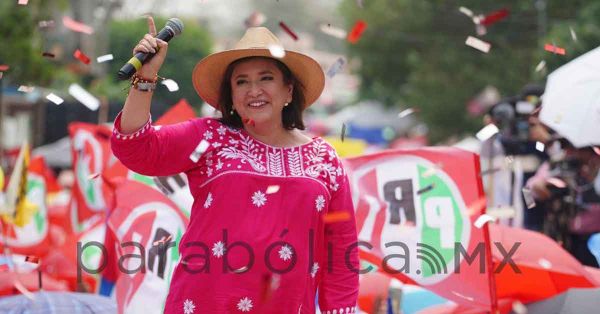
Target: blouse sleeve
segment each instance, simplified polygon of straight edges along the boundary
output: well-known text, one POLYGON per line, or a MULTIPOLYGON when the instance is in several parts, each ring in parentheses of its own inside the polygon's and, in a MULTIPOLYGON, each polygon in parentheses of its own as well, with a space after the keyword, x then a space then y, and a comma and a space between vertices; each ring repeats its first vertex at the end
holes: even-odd
POLYGON ((152 126, 152 121, 150 116, 147 123, 134 133, 124 135, 121 131, 121 112, 115 120, 113 132, 111 139, 111 148, 114 154, 126 167, 140 174, 152 176, 164 176, 184 172, 194 167, 200 156, 208 146, 208 142, 203 142, 202 135, 206 128, 206 118, 195 119, 175 124, 162 126, 152 126), (192 156, 198 147, 198 152, 192 156))
POLYGON ((333 194, 328 211, 328 215, 334 214, 336 216, 345 218, 327 224, 325 228, 325 237, 326 245, 331 244, 333 249, 332 253, 329 257, 331 261, 331 266, 326 266, 322 274, 322 279, 319 289, 319 305, 322 313, 326 314, 337 313, 355 313, 359 288, 359 265, 356 224, 348 177, 345 173, 340 176, 339 188, 333 194), (346 211, 346 215, 339 213, 346 211))

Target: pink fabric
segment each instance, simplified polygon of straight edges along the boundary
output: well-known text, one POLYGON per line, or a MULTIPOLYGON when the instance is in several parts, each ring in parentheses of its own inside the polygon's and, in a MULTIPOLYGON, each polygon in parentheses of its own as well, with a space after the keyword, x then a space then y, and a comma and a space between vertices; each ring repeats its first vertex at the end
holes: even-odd
POLYGON ((202 118, 168 126, 152 127, 150 122, 133 134, 125 135, 120 133, 120 114, 115 123, 115 130, 111 141, 113 152, 120 161, 132 170, 147 175, 165 175, 183 172, 187 174, 194 201, 188 228, 179 245, 181 260, 174 273, 164 313, 315 313, 315 294, 318 287, 320 309, 325 313, 354 313, 358 294, 358 257, 356 228, 349 184, 340 160, 332 147, 320 138, 314 138, 310 143, 290 148, 272 147, 252 138, 246 131, 227 127, 215 119, 202 118), (323 219, 326 214, 344 210, 350 214, 351 219, 324 224, 323 219), (193 155, 198 146, 205 148, 204 152, 193 155), (250 265, 250 248, 254 257, 250 265))

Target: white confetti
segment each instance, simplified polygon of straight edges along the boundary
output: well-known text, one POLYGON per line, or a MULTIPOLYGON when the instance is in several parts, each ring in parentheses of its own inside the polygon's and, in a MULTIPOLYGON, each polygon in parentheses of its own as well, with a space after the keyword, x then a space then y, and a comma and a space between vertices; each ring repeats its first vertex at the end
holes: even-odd
POLYGON ((268 187, 266 191, 266 194, 272 194, 278 192, 280 187, 278 186, 280 185, 272 185, 268 187))
POLYGON ((488 53, 492 45, 488 43, 477 38, 470 36, 469 35, 465 43, 469 46, 481 51, 485 53, 488 53))
POLYGON ((495 208, 487 210, 487 214, 497 219, 503 219, 514 218, 516 214, 516 210, 513 207, 509 206, 500 206, 495 208))
POLYGON ((285 52, 284 48, 280 45, 274 44, 270 44, 268 47, 269 50, 272 56, 276 58, 281 58, 285 57, 285 52))
POLYGON ((94 96, 77 84, 71 84, 68 90, 69 94, 88 108, 92 111, 97 111, 100 106, 100 101, 94 96))
POLYGON ((479 131, 477 132, 476 137, 482 142, 488 139, 500 131, 499 130, 494 124, 488 124, 488 125, 484 127, 479 131))
POLYGON ((19 0, 18 3, 20 5, 26 5, 28 4, 28 0, 19 0))
POLYGON ((573 40, 573 41, 577 41, 577 36, 575 32, 572 27, 569 27, 571 36, 573 40))
POLYGON ((174 92, 179 90, 179 88, 178 83, 171 79, 166 79, 161 81, 161 84, 166 86, 167 88, 170 92, 174 92))
POLYGON ((515 301, 512 305, 512 308, 515 314, 527 314, 528 312, 527 308, 524 304, 519 301, 515 301))
POLYGON ((486 214, 482 214, 482 215, 478 217, 476 221, 474 222, 474 226, 479 229, 480 229, 484 226, 483 225, 489 222, 493 222, 497 219, 496 218, 490 215, 486 214))
POLYGON ((320 26, 320 30, 324 33, 331 36, 341 39, 345 39, 347 37, 347 33, 345 30, 335 27, 333 27, 327 24, 321 24, 320 26))
POLYGON ((338 58, 336 62, 329 68, 327 72, 327 76, 328 76, 331 78, 337 74, 342 68, 345 63, 345 60, 341 57, 339 58, 338 58))
POLYGON ((523 188, 522 191, 527 208, 530 209, 536 206, 536 204, 531 191, 529 188, 523 188))
POLYGON ((407 109, 406 109, 399 113, 398 116, 399 118, 403 118, 408 116, 409 115, 413 114, 415 112, 413 108, 409 108, 407 109))
POLYGON ((18 91, 26 93, 28 93, 32 92, 35 88, 32 86, 21 85, 18 89, 18 91))
POLYGON ((545 60, 543 60, 539 62, 535 69, 536 72, 540 72, 541 71, 545 68, 546 64, 545 60))
POLYGON ((198 161, 200 157, 206 150, 209 146, 209 144, 206 140, 202 140, 197 146, 190 156, 188 157, 194 162, 198 162, 198 161))
POLYGON ((543 152, 544 152, 545 148, 545 144, 541 142, 537 141, 535 146, 538 151, 543 152))
POLYGON ((113 55, 111 54, 107 54, 102 56, 97 57, 97 62, 100 63, 108 61, 113 60, 113 55))
POLYGON ((52 93, 51 93, 47 95, 46 98, 57 105, 59 105, 63 103, 64 101, 62 98, 52 93))
POLYGON ((473 12, 469 9, 465 7, 461 6, 460 8, 459 6, 459 11, 467 16, 471 18, 473 17, 473 12))

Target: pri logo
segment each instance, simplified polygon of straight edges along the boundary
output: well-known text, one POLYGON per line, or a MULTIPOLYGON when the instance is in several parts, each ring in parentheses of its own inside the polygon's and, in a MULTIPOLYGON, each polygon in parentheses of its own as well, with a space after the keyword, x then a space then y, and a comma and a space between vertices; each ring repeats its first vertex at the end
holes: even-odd
POLYGON ((5 239, 8 245, 12 247, 28 247, 41 244, 48 234, 48 226, 46 217, 47 213, 46 200, 46 186, 44 178, 37 174, 29 172, 27 179, 26 198, 36 206, 36 210, 28 223, 24 227, 11 226, 7 229, 8 237, 5 239))
POLYGON ((106 209, 106 203, 102 191, 102 180, 90 180, 90 176, 93 174, 101 173, 103 169, 103 149, 101 144, 90 131, 79 128, 73 137, 73 148, 77 155, 78 160, 75 171, 76 175, 76 180, 80 190, 86 206, 92 211, 99 212, 106 209))
POLYGON ((425 285, 437 283, 448 277, 454 268, 455 262, 460 265, 460 255, 455 256, 455 242, 468 247, 471 229, 467 209, 460 192, 452 178, 442 170, 431 171, 436 166, 426 159, 410 155, 389 157, 385 159, 379 159, 355 169, 353 177, 355 181, 353 185, 357 216, 362 223, 359 227, 359 240, 367 241, 373 245, 372 251, 385 257, 382 266, 389 272, 402 272, 417 282, 425 285))

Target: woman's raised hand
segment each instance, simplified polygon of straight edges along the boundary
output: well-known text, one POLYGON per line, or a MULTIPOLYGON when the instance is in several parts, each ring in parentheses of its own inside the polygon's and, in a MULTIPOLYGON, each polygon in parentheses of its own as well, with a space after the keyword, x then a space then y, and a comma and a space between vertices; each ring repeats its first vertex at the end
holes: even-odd
POLYGON ((166 56, 168 48, 168 43, 155 37, 157 34, 155 23, 152 17, 149 15, 147 19, 148 23, 149 33, 145 35, 133 49, 133 53, 134 55, 139 52, 150 53, 156 54, 152 58, 142 65, 141 69, 137 72, 141 77, 149 79, 154 79, 162 65, 166 56))

